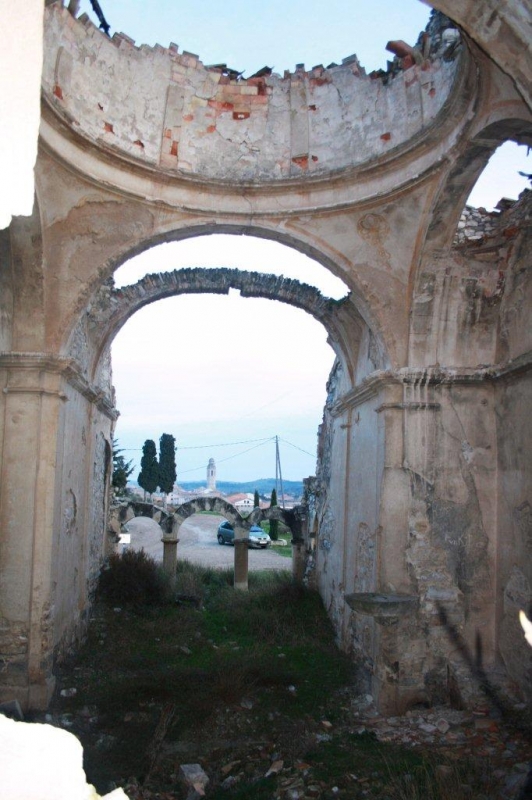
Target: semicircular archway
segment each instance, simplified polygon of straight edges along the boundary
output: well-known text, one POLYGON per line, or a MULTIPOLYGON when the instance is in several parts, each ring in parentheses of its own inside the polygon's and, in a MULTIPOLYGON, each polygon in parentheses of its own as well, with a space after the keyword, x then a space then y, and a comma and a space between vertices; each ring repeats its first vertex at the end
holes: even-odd
POLYGON ((165 273, 147 275, 135 284, 117 289, 104 285, 86 315, 78 324, 78 329, 74 332, 73 341, 78 341, 82 338, 81 327, 85 328, 93 340, 94 358, 90 370, 94 371, 102 356, 108 349, 112 340, 132 315, 144 306, 165 298, 186 294, 228 294, 231 289, 238 289, 243 297, 273 299, 306 311, 324 326, 327 331, 331 346, 347 370, 348 374, 353 375, 358 354, 357 340, 361 339, 364 323, 349 296, 340 300, 329 298, 313 287, 282 276, 268 275, 234 269, 215 269, 191 268, 165 273))

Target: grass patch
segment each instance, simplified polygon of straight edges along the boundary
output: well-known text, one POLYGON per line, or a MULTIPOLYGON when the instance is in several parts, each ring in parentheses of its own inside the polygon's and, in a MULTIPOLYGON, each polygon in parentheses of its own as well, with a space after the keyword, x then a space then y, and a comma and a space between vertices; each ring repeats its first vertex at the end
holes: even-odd
MULTIPOLYGON (((292 534, 289 528, 281 522, 279 522, 278 533, 279 538, 287 540, 287 544, 280 546, 272 545, 272 551, 285 557, 292 558, 292 546, 291 544, 292 534)), ((270 520, 264 520, 259 524, 266 533, 270 534, 270 520)))
POLYGON ((58 719, 70 715, 69 729, 83 742, 88 780, 103 794, 133 776, 148 791, 129 795, 136 800, 158 796, 181 800, 186 796, 177 788, 180 763, 202 763, 210 776, 209 796, 216 800, 268 800, 288 797, 287 790, 301 780, 300 762, 306 762, 306 783, 318 786, 321 800, 332 800, 331 787, 339 787, 339 798, 372 798, 376 800, 454 800, 490 796, 469 762, 448 765, 440 756, 436 762, 419 750, 379 742, 371 733, 353 734, 349 705, 354 664, 336 649, 332 627, 317 594, 293 583, 290 576, 276 571, 251 572, 248 593, 232 589, 233 571, 209 569, 179 561, 177 573, 177 594, 199 597, 199 605, 177 605, 162 597, 159 603, 120 605, 120 612, 108 594, 102 593, 84 648, 58 679, 58 689, 76 686, 76 696, 64 698, 58 694, 51 709, 58 719), (280 773, 266 778, 269 766, 282 758, 280 773), (228 775, 234 776, 234 783, 221 788, 228 775))
MULTIPOLYGON (((107 570, 97 617, 91 626, 88 641, 76 660, 76 697, 58 700, 61 712, 75 713, 87 708, 98 708, 99 724, 115 743, 102 755, 89 737, 85 740, 87 767, 91 780, 103 789, 106 779, 142 773, 147 764, 139 762, 138 753, 146 751, 163 707, 176 709, 164 738, 171 743, 184 735, 191 737, 222 708, 237 704, 251 692, 255 692, 255 710, 258 723, 268 725, 267 716, 272 703, 280 702, 289 718, 313 711, 319 703, 325 706, 332 690, 350 680, 351 664, 336 651, 332 629, 317 594, 293 584, 290 576, 276 571, 250 572, 248 592, 237 592, 232 586, 233 570, 213 570, 179 561, 177 572, 177 593, 200 598, 199 607, 175 606, 162 595, 158 606, 151 601, 145 605, 117 603, 118 594, 109 588, 111 575, 120 574, 129 558, 107 570), (287 686, 298 687, 295 698, 289 694, 287 686), (128 747, 118 744, 126 737, 128 747)), ((131 566, 136 578, 125 582, 129 591, 139 576, 137 566, 149 563, 143 556, 131 566)), ((63 687, 73 680, 65 677, 63 687)))

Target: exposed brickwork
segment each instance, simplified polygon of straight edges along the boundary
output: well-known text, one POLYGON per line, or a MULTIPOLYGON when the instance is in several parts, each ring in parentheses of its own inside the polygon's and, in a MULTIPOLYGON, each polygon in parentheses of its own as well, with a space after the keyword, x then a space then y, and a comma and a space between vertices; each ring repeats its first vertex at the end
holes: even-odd
POLYGON ((272 72, 245 79, 217 66, 206 67, 195 53, 179 52, 178 46, 138 46, 125 34, 116 34, 109 40, 96 31, 85 14, 75 21, 59 3, 49 8, 44 86, 56 103, 61 103, 88 137, 99 141, 102 134, 92 111, 107 97, 104 132, 114 134, 111 146, 159 167, 223 179, 281 178, 317 174, 361 164, 389 151, 391 141, 397 147, 431 124, 451 92, 459 59, 443 61, 444 49, 436 46, 440 30, 428 35, 425 56, 420 48, 399 42, 399 53, 386 69, 367 75, 354 54, 343 59, 341 64, 319 65, 307 71, 303 64, 281 76, 272 72), (346 136, 349 129, 358 131, 356 136, 346 136), (405 90, 410 94, 407 105, 404 101, 405 90), (152 80, 157 74, 157 90, 152 80), (139 151, 138 140, 145 146, 139 151))

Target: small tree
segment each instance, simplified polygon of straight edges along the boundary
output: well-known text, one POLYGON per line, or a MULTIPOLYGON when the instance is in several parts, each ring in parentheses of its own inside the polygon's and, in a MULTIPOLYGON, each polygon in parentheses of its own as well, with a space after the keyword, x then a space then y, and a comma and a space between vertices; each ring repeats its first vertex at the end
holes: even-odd
POLYGON ((123 451, 122 449, 118 448, 118 439, 112 439, 113 451, 113 462, 112 485, 117 494, 122 494, 126 488, 128 479, 134 469, 132 460, 126 462, 124 456, 122 455, 123 451))
MULTIPOLYGON (((279 525, 277 519, 270 519, 270 538, 274 541, 278 541, 278 529, 279 525)), ((271 494, 270 507, 274 507, 277 506, 277 495, 276 490, 274 487, 271 494)))
POLYGON ((158 484, 161 491, 164 495, 164 504, 166 508, 166 495, 172 491, 176 479, 175 440, 174 436, 164 433, 160 438, 159 473, 158 484))
POLYGON ((255 489, 254 494, 254 507, 256 508, 260 507, 260 502, 259 493, 257 489, 255 489))
POLYGON ((150 496, 157 489, 159 478, 159 465, 157 459, 156 443, 152 440, 146 440, 143 446, 143 454, 141 460, 141 470, 138 477, 138 483, 144 491, 144 500, 147 492, 150 496))

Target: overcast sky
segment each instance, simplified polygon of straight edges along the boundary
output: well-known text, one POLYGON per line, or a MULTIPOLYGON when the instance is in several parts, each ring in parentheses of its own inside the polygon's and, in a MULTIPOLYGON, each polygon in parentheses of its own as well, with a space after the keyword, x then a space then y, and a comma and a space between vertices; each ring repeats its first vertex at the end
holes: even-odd
MULTIPOLYGON (((126 456, 138 462, 145 438, 158 440, 163 431, 175 435, 178 446, 178 480, 204 480, 209 457, 216 459, 218 479, 248 480, 275 475, 273 436, 280 435, 283 477, 298 480, 315 472, 316 431, 321 420, 326 381, 334 358, 323 328, 306 313, 272 300, 244 299, 233 293, 229 296, 184 296, 162 300, 137 312, 118 334, 113 345, 114 382, 121 416, 115 431, 126 456)), ((298 63, 326 65, 355 53, 368 71, 385 66, 388 55, 384 47, 389 39, 402 39, 413 44, 428 20, 430 10, 417 0, 329 0, 326 4, 312 0, 275 0, 261 4, 237 1, 225 4, 208 0, 198 4, 180 0, 99 0, 112 32, 123 31, 140 43, 178 44, 181 50, 196 52, 205 64, 222 62, 249 75, 266 64, 280 73, 298 63)), ((324 294, 339 297, 346 292, 342 284, 323 268, 297 252, 273 242, 246 237, 216 235, 159 246, 132 260, 114 274, 118 286, 135 282, 148 272, 157 272, 190 266, 231 267, 283 274, 318 286, 324 294)), ((472 204, 492 207, 502 195, 514 197, 528 184, 516 175, 519 169, 532 170, 524 149, 507 144, 499 154, 499 168, 471 198, 472 204)), ((89 0, 82 0, 81 9, 95 19, 89 0)))

